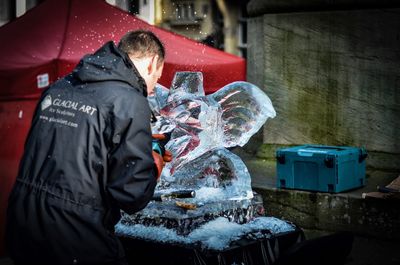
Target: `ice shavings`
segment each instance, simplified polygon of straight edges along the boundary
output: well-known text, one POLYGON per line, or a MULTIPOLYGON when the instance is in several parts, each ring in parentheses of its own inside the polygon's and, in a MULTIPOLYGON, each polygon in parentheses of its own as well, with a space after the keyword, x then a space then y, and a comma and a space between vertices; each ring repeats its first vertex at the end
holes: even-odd
POLYGON ((166 243, 176 243, 194 245, 198 245, 203 248, 215 250, 222 250, 228 248, 232 242, 236 241, 250 234, 253 234, 259 238, 266 237, 277 234, 293 231, 295 230, 295 226, 282 220, 272 217, 258 217, 246 224, 241 225, 230 221, 226 218, 220 217, 207 223, 194 230, 187 236, 178 235, 174 229, 170 229, 160 226, 146 226, 138 224, 134 225, 126 225, 119 223, 115 227, 117 235, 130 236, 135 238, 159 242, 166 243), (268 229, 268 233, 262 233, 259 231, 264 231, 268 229))
POLYGON ((162 226, 147 226, 140 224, 130 225, 126 225, 119 222, 115 227, 115 231, 117 235, 130 236, 136 238, 165 243, 186 243, 187 239, 183 236, 177 234, 173 229, 169 229, 162 226))
POLYGON ((273 217, 258 217, 253 220, 247 224, 253 232, 254 231, 264 229, 268 229, 273 234, 278 234, 295 230, 295 226, 290 223, 284 221, 280 219, 273 217))
POLYGON ((228 247, 231 242, 240 239, 240 236, 244 235, 246 229, 246 225, 241 225, 233 222, 229 222, 227 218, 220 217, 216 219, 205 224, 199 228, 192 231, 189 235, 190 241, 197 241, 201 243, 204 248, 219 250, 221 250, 228 247))

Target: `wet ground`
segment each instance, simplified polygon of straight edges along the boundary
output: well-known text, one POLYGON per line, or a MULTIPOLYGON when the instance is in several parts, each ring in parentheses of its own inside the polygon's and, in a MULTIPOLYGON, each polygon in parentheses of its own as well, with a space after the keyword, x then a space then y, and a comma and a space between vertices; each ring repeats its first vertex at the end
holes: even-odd
MULTIPOLYGON (((346 261, 345 265, 396 265, 400 264, 400 242, 398 242, 380 239, 360 236, 356 236, 354 239, 353 246, 352 250, 346 261)), ((329 232, 320 231, 312 230, 304 230, 307 239, 311 239, 317 237, 329 234, 329 232)))
POLYGON ((10 259, 6 257, 4 258, 0 258, 0 265, 13 265, 12 259, 11 261, 10 259))
MULTIPOLYGON (((356 235, 353 245, 352 251, 346 261, 345 265, 396 265, 400 264, 400 242, 396 242, 383 240, 380 239, 357 236, 356 235)), ((325 232, 309 230, 305 230, 306 238, 310 239, 316 237, 329 234, 325 232)), ((13 262, 8 258, 0 258, 0 265, 13 265, 13 262)))

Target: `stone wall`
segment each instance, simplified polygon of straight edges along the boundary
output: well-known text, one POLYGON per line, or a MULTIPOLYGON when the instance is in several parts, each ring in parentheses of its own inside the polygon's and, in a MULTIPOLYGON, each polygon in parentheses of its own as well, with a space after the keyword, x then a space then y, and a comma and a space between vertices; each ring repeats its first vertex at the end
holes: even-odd
POLYGON ((302 228, 326 231, 351 231, 356 234, 396 240, 400 240, 400 211, 397 200, 372 200, 351 197, 347 194, 339 194, 335 195, 320 193, 315 193, 300 191, 295 191, 254 188, 256 192, 262 195, 266 209, 266 214, 294 222, 302 228))
MULTIPOLYGON (((248 23, 248 81, 260 86, 270 97, 277 111, 277 117, 267 123, 257 155, 268 158, 273 156, 274 148, 284 145, 298 145, 307 143, 337 145, 364 146, 369 152, 368 166, 398 170, 400 166, 400 8, 379 9, 377 1, 369 1, 365 9, 354 4, 346 10, 346 6, 328 6, 329 10, 324 11, 323 1, 308 1, 311 5, 303 4, 297 8, 302 12, 295 12, 296 4, 280 6, 272 1, 250 1, 248 11, 251 16, 248 23)), ((386 6, 389 1, 380 1, 386 6)))

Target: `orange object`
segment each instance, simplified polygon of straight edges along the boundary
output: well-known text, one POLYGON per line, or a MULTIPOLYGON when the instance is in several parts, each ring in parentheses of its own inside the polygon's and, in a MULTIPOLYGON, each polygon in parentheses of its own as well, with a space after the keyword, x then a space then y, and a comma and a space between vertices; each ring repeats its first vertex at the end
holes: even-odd
POLYGON ((152 153, 155 164, 157 168, 157 180, 159 180, 161 173, 165 164, 165 163, 162 156, 156 152, 154 150, 152 153))
MULTIPOLYGON (((162 155, 164 163, 172 161, 173 155, 172 157, 172 153, 164 148, 165 144, 168 142, 169 138, 169 136, 167 140, 167 136, 164 134, 152 134, 153 141, 154 139, 157 146, 157 148, 156 149, 160 149, 161 155, 162 155)), ((157 150, 156 151, 153 147, 153 150, 157 152, 157 150)))
POLYGON ((166 138, 167 137, 163 134, 152 134, 153 139, 161 140, 165 140, 166 138))
POLYGON ((167 150, 165 150, 165 152, 163 156, 163 158, 164 162, 168 162, 172 161, 172 159, 173 157, 171 152, 167 150))
POLYGON ((177 201, 175 202, 178 207, 188 210, 193 210, 197 208, 196 204, 183 202, 181 201, 177 201))

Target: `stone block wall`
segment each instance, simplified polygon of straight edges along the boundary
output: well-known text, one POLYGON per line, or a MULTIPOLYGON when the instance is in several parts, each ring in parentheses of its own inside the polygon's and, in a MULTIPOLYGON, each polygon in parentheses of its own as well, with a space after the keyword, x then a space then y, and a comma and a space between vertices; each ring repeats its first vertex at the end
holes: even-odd
POLYGON ((324 5, 323 1, 293 1, 292 5, 278 5, 279 1, 253 1, 248 4, 248 11, 251 16, 248 22, 248 58, 247 73, 248 81, 257 85, 269 95, 277 111, 277 117, 266 124, 260 144, 256 144, 258 155, 264 158, 273 157, 275 148, 288 145, 315 144, 361 146, 368 149, 370 156, 367 162, 370 167, 396 170, 400 169, 400 8, 390 5, 390 1, 366 1, 364 6, 360 6, 354 0, 340 5, 324 5), (302 2, 301 6, 295 3, 302 2))

